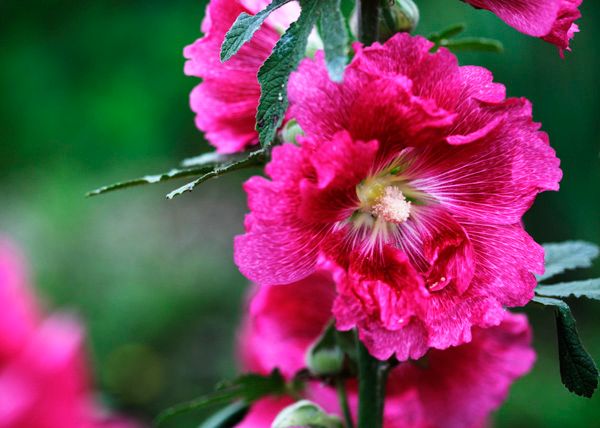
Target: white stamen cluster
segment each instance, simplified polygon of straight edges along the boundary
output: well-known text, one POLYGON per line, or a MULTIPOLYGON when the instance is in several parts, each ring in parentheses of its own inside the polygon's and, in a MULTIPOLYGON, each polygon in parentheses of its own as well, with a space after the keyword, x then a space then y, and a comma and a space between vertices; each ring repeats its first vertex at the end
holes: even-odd
POLYGON ((375 204, 371 207, 371 213, 376 216, 382 218, 386 221, 398 224, 405 222, 409 218, 411 209, 411 202, 407 200, 401 190, 395 186, 388 186, 377 200, 375 204))

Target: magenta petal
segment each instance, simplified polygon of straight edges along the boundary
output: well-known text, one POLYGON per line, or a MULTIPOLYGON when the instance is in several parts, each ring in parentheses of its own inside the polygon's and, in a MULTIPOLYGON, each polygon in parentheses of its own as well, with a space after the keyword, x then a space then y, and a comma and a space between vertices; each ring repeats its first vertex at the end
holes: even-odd
POLYGON ((242 365, 244 370, 267 374, 278 367, 286 378, 292 379, 295 374, 305 367, 305 353, 309 346, 316 340, 331 317, 331 308, 335 295, 335 286, 330 274, 324 271, 320 271, 300 281, 286 285, 261 286, 257 288, 249 303, 249 310, 239 337, 242 365))
POLYGON ((569 43, 579 28, 574 22, 582 16, 578 8, 583 0, 465 0, 475 7, 490 10, 507 23, 521 32, 535 37, 539 37, 557 46, 562 54, 564 50, 569 50, 569 43))

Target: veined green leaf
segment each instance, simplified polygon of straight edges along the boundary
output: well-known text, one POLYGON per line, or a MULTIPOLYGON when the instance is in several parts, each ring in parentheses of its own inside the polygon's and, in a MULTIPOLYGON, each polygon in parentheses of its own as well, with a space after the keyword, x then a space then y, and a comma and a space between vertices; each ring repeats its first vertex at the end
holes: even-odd
POLYGON ((261 67, 258 73, 258 78, 261 88, 261 93, 259 105, 257 112, 257 127, 262 147, 266 147, 271 144, 276 132, 283 120, 288 105, 287 86, 290 74, 294 71, 305 54, 308 38, 314 26, 319 14, 321 0, 300 0, 302 10, 299 19, 292 24, 276 44, 270 56, 261 67))
POLYGON ((568 242, 544 244, 545 254, 545 262, 546 268, 544 274, 537 277, 540 282, 571 269, 583 268, 590 267, 594 259, 598 256, 599 252, 598 246, 594 244, 582 241, 566 241, 568 242))
POLYGON ((445 47, 454 52, 462 52, 466 51, 477 52, 490 52, 499 53, 503 52, 503 46, 501 42, 493 39, 483 38, 479 38, 473 37, 475 38, 449 39, 443 39, 439 40, 438 45, 442 47, 445 47))
POLYGON ((249 167, 262 165, 265 161, 265 150, 261 149, 250 153, 245 159, 220 164, 205 173, 195 180, 170 192, 167 196, 168 199, 172 199, 176 196, 180 195, 186 192, 191 192, 198 185, 212 178, 231 172, 249 167))
POLYGON ((586 297, 593 299, 600 300, 600 278, 593 279, 562 283, 550 285, 539 285, 536 289, 536 294, 543 296, 562 297, 567 297, 571 296, 578 297, 586 297))
POLYGON ((280 395, 285 393, 286 389, 286 383, 279 371, 275 370, 268 376, 263 376, 255 374, 246 374, 239 377, 232 381, 223 383, 217 387, 217 390, 210 394, 198 398, 194 400, 176 405, 166 410, 159 414, 155 421, 155 425, 159 426, 167 420, 173 417, 183 413, 215 405, 230 403, 234 401, 239 400, 249 404, 265 396, 272 395, 280 395))
POLYGON ((343 78, 343 75, 347 60, 348 37, 344 20, 341 9, 341 0, 321 0, 321 14, 319 22, 318 29, 324 45, 326 63, 329 75, 332 81, 340 82, 343 78))
POLYGON ((578 395, 590 398, 598 386, 598 379, 599 373, 596 364, 592 358, 582 345, 577 329, 575 320, 568 305, 561 300, 552 298, 537 296, 533 300, 544 305, 553 306, 555 310, 560 368, 561 380, 568 390, 578 395))
POLYGON ((292 0, 272 0, 272 2, 264 9, 259 12, 255 15, 250 15, 246 13, 241 13, 227 33, 222 44, 220 58, 223 63, 228 60, 239 51, 243 44, 250 40, 254 34, 260 27, 271 12, 291 1, 292 0))

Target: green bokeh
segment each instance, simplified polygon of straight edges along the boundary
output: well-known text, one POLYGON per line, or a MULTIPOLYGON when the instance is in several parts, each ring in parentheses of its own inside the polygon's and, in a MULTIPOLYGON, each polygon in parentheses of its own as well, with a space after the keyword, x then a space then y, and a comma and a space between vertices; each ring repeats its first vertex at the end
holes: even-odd
MULTIPOLYGON (((175 186, 166 185, 126 191, 94 199, 82 198, 85 191, 116 180, 167 169, 180 159, 208 149, 194 125, 187 98, 197 80, 183 76, 181 48, 198 37, 205 1, 189 0, 68 1, 64 0, 32 1, 3 0, 0 5, 0 230, 22 244, 30 260, 32 276, 49 308, 75 310, 87 325, 98 388, 109 405, 148 420, 167 405, 204 393, 218 380, 235 374, 234 333, 247 284, 232 264, 232 237, 241 231, 245 207, 240 174, 208 183, 198 190, 169 203, 163 195, 175 186)), ((590 0, 583 3, 581 29, 564 61, 550 45, 517 33, 488 12, 476 11, 456 0, 421 0, 421 35, 458 22, 468 23, 467 34, 501 39, 507 49, 504 54, 461 54, 461 64, 482 64, 493 71, 497 81, 505 83, 511 96, 525 96, 534 102, 534 115, 543 125, 559 155, 565 172, 561 192, 542 195, 526 217, 527 227, 539 242, 576 238, 600 242, 600 138, 600 86, 597 79, 600 5, 590 0)), ((568 394, 559 381, 551 312, 530 308, 539 356, 535 371, 515 385, 505 406, 496 414, 497 427, 583 427, 599 425, 600 395, 589 401, 568 394)), ((585 344, 600 359, 598 305, 582 300, 573 304, 585 344)), ((197 416, 174 421, 171 426, 191 427, 197 416)), ((569 275, 574 278, 600 273, 597 265, 594 271, 569 275)))

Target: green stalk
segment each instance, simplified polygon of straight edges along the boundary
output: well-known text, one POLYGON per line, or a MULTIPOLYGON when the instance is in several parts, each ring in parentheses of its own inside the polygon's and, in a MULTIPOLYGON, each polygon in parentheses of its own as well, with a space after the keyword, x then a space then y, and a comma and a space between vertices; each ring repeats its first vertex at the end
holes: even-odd
POLYGON ((373 357, 357 337, 359 388, 358 428, 383 428, 383 415, 385 396, 385 390, 389 366, 388 362, 380 361, 373 357))
POLYGON ((344 379, 338 377, 335 382, 336 384, 336 388, 340 404, 344 417, 346 428, 354 428, 354 424, 348 401, 345 383, 344 379))
POLYGON ((367 46, 379 40, 379 29, 378 31, 379 24, 380 0, 356 0, 358 17, 358 40, 367 46))

